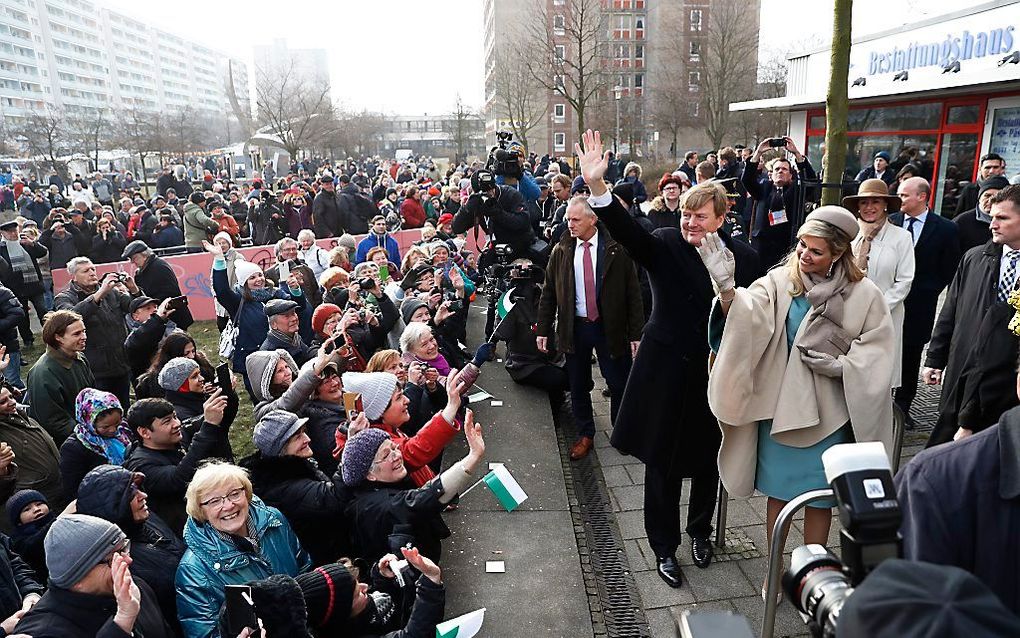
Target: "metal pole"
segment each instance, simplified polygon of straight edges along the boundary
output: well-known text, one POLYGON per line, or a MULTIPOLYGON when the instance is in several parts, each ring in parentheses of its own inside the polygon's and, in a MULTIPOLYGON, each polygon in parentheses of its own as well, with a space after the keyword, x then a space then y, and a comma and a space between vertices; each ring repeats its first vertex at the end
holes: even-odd
POLYGON ((764 615, 762 625, 761 638, 772 638, 774 634, 775 617, 778 604, 776 598, 780 585, 780 579, 779 570, 782 564, 785 541, 783 530, 796 512, 811 502, 833 497, 833 489, 825 488, 804 493, 796 497, 785 505, 779 514, 774 525, 769 552, 764 615))
POLYGON ((717 504, 716 533, 715 546, 722 549, 725 545, 725 532, 727 519, 728 497, 728 493, 720 480, 718 489, 717 504))
POLYGON ((616 132, 614 140, 614 155, 618 155, 618 143, 620 136, 620 96, 618 92, 616 98, 616 132))

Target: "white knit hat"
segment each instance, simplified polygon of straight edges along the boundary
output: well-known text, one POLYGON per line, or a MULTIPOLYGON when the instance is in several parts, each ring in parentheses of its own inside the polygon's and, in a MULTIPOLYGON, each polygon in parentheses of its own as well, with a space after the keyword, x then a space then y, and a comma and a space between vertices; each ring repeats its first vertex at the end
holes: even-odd
POLYGON ((251 262, 238 259, 234 263, 235 274, 237 283, 243 286, 252 275, 263 272, 259 266, 251 262))
POLYGON ((345 391, 361 394, 365 417, 372 422, 377 422, 381 417, 389 404, 397 385, 397 378, 390 373, 380 372, 363 373, 355 372, 343 373, 342 382, 345 391))

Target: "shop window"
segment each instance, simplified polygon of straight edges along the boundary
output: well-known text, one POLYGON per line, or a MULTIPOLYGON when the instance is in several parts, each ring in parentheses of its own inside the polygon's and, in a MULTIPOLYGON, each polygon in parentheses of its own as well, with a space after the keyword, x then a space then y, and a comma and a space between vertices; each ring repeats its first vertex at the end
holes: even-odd
POLYGON ((880 131, 935 130, 939 129, 942 110, 942 104, 938 102, 866 109, 850 109, 848 120, 848 132, 880 131))
POLYGON ((947 115, 947 125, 960 124, 974 124, 978 123, 980 113, 980 109, 979 105, 962 105, 949 107, 947 115))
POLYGON ((945 216, 954 216, 960 193, 964 186, 969 183, 974 172, 974 165, 978 144, 978 133, 957 133, 943 135, 938 171, 939 180, 935 186, 934 210, 945 216))
POLYGON ((818 115, 810 117, 809 129, 817 130, 820 129, 825 129, 826 125, 826 117, 823 115, 818 115))

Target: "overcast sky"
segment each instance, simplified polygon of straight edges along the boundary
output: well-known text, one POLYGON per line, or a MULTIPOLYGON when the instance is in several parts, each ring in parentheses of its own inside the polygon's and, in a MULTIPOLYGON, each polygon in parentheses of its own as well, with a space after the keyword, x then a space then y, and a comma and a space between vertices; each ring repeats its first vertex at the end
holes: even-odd
MULTIPOLYGON (((483 101, 483 61, 482 0, 304 0, 293 4, 260 0, 246 3, 199 0, 156 2, 133 0, 96 0, 102 4, 245 60, 253 76, 252 47, 283 36, 295 48, 324 48, 328 50, 333 96, 349 108, 364 108, 395 114, 451 112, 458 93, 468 106, 480 107, 483 101)), ((831 34, 831 0, 762 0, 761 48, 787 50, 790 42, 827 41, 831 34)), ((860 35, 974 5, 963 0, 855 0, 854 33, 860 35)))

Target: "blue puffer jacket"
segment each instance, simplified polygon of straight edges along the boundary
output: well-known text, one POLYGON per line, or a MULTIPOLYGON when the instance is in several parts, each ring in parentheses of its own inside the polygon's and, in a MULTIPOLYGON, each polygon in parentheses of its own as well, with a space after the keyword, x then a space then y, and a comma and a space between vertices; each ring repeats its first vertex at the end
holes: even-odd
POLYGON ((186 638, 215 638, 220 635, 218 622, 220 610, 225 598, 224 587, 229 584, 242 584, 281 573, 292 577, 312 569, 312 561, 297 539, 285 517, 277 509, 267 506, 258 497, 252 496, 249 513, 255 523, 261 554, 255 555, 243 552, 221 538, 211 525, 198 523, 190 517, 184 531, 184 540, 188 547, 177 569, 176 584, 178 613, 186 638))
MULTIPOLYGON (((235 351, 231 361, 235 372, 245 375, 245 362, 248 355, 260 349, 269 331, 269 326, 264 303, 256 300, 245 300, 241 309, 240 284, 233 288, 229 285, 225 261, 215 260, 213 266, 213 285, 216 299, 226 310, 239 329, 235 351), (241 317, 237 316, 240 307, 241 317)), ((302 310, 305 306, 304 294, 299 290, 298 295, 293 295, 283 288, 277 288, 272 298, 291 299, 298 303, 302 310)))

